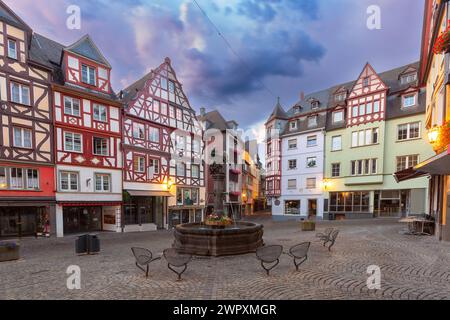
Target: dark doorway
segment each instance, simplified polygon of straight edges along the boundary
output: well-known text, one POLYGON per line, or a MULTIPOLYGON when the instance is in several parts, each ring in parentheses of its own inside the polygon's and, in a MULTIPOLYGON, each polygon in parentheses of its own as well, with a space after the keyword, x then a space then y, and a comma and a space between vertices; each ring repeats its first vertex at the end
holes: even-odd
POLYGON ((98 207, 63 207, 64 231, 65 234, 76 233, 89 232, 98 231, 102 230, 102 207, 98 206, 98 207))
POLYGON ((308 219, 315 219, 317 215, 317 199, 309 199, 308 202, 308 219))
POLYGON ((37 229, 40 217, 46 212, 46 208, 36 207, 0 207, 0 237, 17 237, 35 235, 37 231, 37 229))

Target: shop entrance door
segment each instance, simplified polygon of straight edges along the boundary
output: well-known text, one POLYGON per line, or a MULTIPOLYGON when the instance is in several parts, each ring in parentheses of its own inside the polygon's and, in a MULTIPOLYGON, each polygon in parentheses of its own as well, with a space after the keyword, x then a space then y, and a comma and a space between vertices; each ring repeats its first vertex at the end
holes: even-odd
POLYGON ((37 231, 36 227, 37 225, 38 213, 42 211, 42 208, 32 207, 4 207, 0 209, 0 237, 19 237, 26 236, 35 235, 37 231))
POLYGON ((317 199, 309 199, 308 202, 308 219, 315 219, 317 214, 317 199))
POLYGON ((102 221, 101 217, 102 213, 102 207, 64 207, 63 211, 64 227, 64 234, 77 233, 100 231, 102 228, 102 221))

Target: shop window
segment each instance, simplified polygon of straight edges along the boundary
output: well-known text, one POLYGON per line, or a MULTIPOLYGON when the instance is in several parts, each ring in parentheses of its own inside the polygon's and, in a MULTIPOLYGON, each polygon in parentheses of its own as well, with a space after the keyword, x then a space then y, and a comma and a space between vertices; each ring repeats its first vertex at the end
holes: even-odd
POLYGON ((285 214, 290 215, 299 215, 300 213, 300 201, 298 200, 295 200, 291 201, 285 201, 285 214))

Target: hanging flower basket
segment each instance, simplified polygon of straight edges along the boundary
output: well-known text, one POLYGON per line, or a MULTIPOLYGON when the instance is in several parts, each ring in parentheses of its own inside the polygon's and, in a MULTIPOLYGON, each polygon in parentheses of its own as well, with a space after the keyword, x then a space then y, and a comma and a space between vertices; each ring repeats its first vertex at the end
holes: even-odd
POLYGON ((436 40, 433 48, 433 52, 436 54, 447 53, 450 49, 450 28, 448 28, 438 36, 436 40))
POLYGON ((231 196, 236 196, 237 197, 241 195, 241 192, 233 191, 228 194, 231 196))

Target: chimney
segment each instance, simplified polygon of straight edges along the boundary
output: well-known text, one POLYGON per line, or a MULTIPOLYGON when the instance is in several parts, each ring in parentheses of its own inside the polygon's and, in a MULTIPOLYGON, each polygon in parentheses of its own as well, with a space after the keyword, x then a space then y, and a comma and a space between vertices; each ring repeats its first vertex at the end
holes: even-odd
POLYGON ((201 107, 200 110, 200 116, 204 117, 206 113, 206 109, 203 107, 201 107))
POLYGON ((303 101, 305 97, 304 92, 305 91, 301 91, 300 94, 300 101, 303 101))

